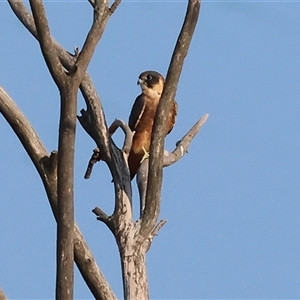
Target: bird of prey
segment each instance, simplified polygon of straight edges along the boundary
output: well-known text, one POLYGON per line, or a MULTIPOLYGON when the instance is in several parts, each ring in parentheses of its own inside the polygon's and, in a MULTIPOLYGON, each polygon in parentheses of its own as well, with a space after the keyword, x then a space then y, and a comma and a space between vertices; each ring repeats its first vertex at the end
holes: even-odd
MULTIPOLYGON (((149 157, 152 130, 157 108, 164 86, 164 79, 162 75, 154 71, 145 71, 139 75, 138 82, 141 88, 142 92, 136 99, 132 108, 129 118, 129 127, 134 133, 131 150, 129 154, 128 161, 131 179, 133 179, 140 165, 144 159, 149 157)), ((166 135, 170 133, 175 123, 177 112, 177 104, 175 100, 173 100, 166 127, 166 135)))

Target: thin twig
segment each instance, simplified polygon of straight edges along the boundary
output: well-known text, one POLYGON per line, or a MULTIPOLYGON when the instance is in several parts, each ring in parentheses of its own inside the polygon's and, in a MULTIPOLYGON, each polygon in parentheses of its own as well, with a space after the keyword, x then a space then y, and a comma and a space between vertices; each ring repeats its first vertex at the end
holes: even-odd
POLYGON ((95 163, 101 160, 101 158, 99 148, 95 148, 93 151, 93 153, 89 161, 87 169, 84 176, 85 179, 89 179, 92 172, 93 167, 95 163))
POLYGON ((115 229, 114 225, 111 219, 103 210, 98 207, 96 207, 91 211, 97 216, 97 220, 98 220, 106 224, 107 226, 112 232, 114 235, 115 229))

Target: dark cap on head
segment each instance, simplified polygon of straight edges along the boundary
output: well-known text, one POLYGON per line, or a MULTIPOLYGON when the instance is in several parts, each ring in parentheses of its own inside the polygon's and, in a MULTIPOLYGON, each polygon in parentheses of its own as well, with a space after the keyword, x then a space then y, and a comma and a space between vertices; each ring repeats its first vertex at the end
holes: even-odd
POLYGON ((164 83, 164 79, 163 76, 159 73, 155 71, 145 71, 139 75, 139 78, 137 84, 145 84, 148 88, 152 88, 154 85, 158 84, 161 79, 164 83))

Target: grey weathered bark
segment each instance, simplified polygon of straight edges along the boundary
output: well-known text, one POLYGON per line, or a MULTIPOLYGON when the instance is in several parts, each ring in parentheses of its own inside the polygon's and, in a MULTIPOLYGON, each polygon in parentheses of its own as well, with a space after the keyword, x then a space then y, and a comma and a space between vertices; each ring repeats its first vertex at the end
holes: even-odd
MULTIPOLYGON (((39 174, 42 180, 55 218, 57 220, 58 211, 57 206, 57 153, 52 151, 51 156, 42 143, 37 134, 27 119, 7 93, 0 86, 0 111, 19 139, 31 159, 39 174)), ((116 297, 112 291, 107 281, 99 269, 95 260, 78 226, 75 223, 74 240, 74 258, 78 268, 92 293, 96 299, 105 300, 116 300, 116 297)))
MULTIPOLYGON (((109 159, 109 137, 106 122, 102 105, 98 94, 88 73, 86 72, 84 77, 80 84, 80 90, 85 100, 93 122, 95 127, 93 130, 98 139, 102 141, 100 146, 100 150, 108 161, 109 159), (107 153, 108 157, 106 157, 107 153)), ((9 3, 12 9, 18 18, 34 37, 37 38, 35 25, 32 17, 21 0, 8 0, 9 3)), ((52 38, 55 48, 64 67, 69 71, 71 71, 75 63, 76 57, 72 55, 68 52, 52 38)), ((110 8, 106 8, 99 30, 99 34, 101 37, 103 33, 110 16, 112 15, 121 1, 114 1, 110 8)), ((107 4, 107 0, 102 3, 107 4)), ((95 4, 94 0, 91 2, 95 4)))
POLYGON ((38 39, 41 49, 49 70, 60 92, 61 100, 61 107, 59 131, 57 176, 58 180, 57 189, 58 198, 57 241, 57 268, 56 291, 56 299, 73 299, 73 280, 74 276, 73 263, 74 259, 73 254, 74 214, 74 196, 73 192, 74 178, 74 154, 77 102, 77 91, 92 57, 98 42, 102 34, 101 28, 102 24, 102 19, 106 19, 106 13, 107 5, 106 1, 95 1, 94 10, 94 18, 93 22, 82 49, 79 53, 68 75, 65 74, 64 70, 54 46, 50 33, 43 5, 41 0, 30 0, 30 4, 32 11, 38 39))
POLYGON ((151 143, 149 165, 149 170, 145 208, 142 218, 141 234, 147 236, 150 232, 157 221, 159 215, 162 179, 163 155, 166 118, 169 114, 172 101, 175 98, 177 86, 185 58, 187 54, 189 47, 197 22, 200 11, 200 0, 189 0, 184 22, 176 44, 168 71, 164 88, 157 110, 153 128, 151 143))
MULTIPOLYGON (((146 269, 146 261, 145 257, 153 238, 164 223, 164 220, 156 225, 159 214, 160 206, 160 198, 162 177, 163 157, 164 138, 166 118, 170 109, 171 102, 174 98, 176 93, 176 89, 183 63, 188 50, 197 21, 200 9, 200 1, 189 0, 185 19, 175 47, 165 84, 165 86, 156 115, 152 136, 148 176, 140 176, 143 187, 147 186, 147 192, 141 196, 146 198, 145 208, 142 212, 141 218, 135 222, 132 219, 132 211, 130 205, 131 201, 123 190, 116 190, 116 195, 120 195, 115 200, 116 205, 113 215, 109 217, 98 207, 92 211, 97 215, 99 220, 103 221, 108 226, 115 236, 119 249, 121 259, 123 279, 124 295, 125 299, 149 299, 146 269), (149 180, 146 184, 144 180, 149 180)), ((127 182, 113 175, 115 187, 121 187, 126 185, 127 182)), ((92 124, 89 126, 84 126, 87 132, 93 137, 92 130, 92 124)), ((88 115, 81 116, 81 123, 88 123, 88 115)), ((126 167, 122 173, 127 172, 126 167)), ((143 202, 141 199, 141 207, 143 202)))
POLYGON ((77 89, 82 80, 85 75, 87 66, 94 52, 96 46, 103 32, 108 18, 114 11, 120 1, 115 1, 109 9, 108 5, 108 1, 94 1, 94 20, 85 42, 82 50, 76 58, 71 61, 68 59, 68 66, 70 71, 67 77, 60 61, 65 62, 61 57, 61 53, 66 53, 51 38, 43 6, 41 1, 30 1, 31 8, 33 13, 34 21, 21 1, 10 1, 10 5, 23 23, 38 40, 44 57, 51 74, 60 91, 61 99, 61 110, 58 152, 57 182, 58 213, 57 215, 58 231, 57 256, 57 278, 56 299, 73 299, 73 250, 74 218, 73 197, 74 147, 77 105, 77 89))
POLYGON ((200 9, 200 0, 189 0, 185 19, 174 50, 166 79, 165 86, 157 110, 152 133, 149 164, 149 170, 145 206, 140 223, 138 223, 138 232, 134 231, 135 241, 130 245, 124 245, 127 251, 121 254, 121 259, 128 267, 124 273, 124 278, 125 294, 128 299, 149 299, 148 293, 147 278, 145 264, 145 255, 151 244, 152 239, 157 232, 156 225, 160 209, 160 200, 162 180, 163 155, 166 120, 170 110, 172 101, 175 97, 176 93, 177 85, 183 65, 197 22, 200 9), (135 290, 132 286, 134 279, 141 280, 144 284, 139 284, 135 290), (132 253, 136 253, 137 256, 131 257, 132 253), (131 289, 126 293, 126 287, 131 289))
POLYGON ((61 103, 59 133, 57 168, 57 205, 58 209, 57 220, 57 257, 56 288, 56 299, 73 300, 74 271, 73 263, 74 259, 73 245, 74 223, 74 195, 73 191, 74 175, 74 151, 77 104, 77 92, 78 86, 72 82, 66 74, 57 54, 54 48, 44 8, 41 0, 30 0, 30 4, 36 28, 38 40, 47 66, 60 92, 61 103))
MULTIPOLYGON (((81 110, 81 114, 78 118, 82 126, 95 142, 98 148, 94 153, 90 163, 90 168, 98 160, 103 160, 108 166, 112 175, 115 192, 115 205, 113 213, 110 217, 98 207, 92 211, 97 215, 97 219, 105 223, 114 235, 118 246, 121 260, 124 292, 125 299, 149 299, 146 265, 146 253, 150 247, 154 237, 166 221, 157 222, 160 208, 160 194, 162 178, 162 166, 174 163, 184 155, 190 142, 207 118, 206 116, 199 120, 179 143, 174 151, 163 158, 165 116, 167 115, 170 108, 171 99, 175 97, 177 84, 183 64, 197 21, 200 8, 200 0, 189 0, 186 15, 172 58, 165 84, 165 88, 158 108, 153 131, 149 165, 149 172, 142 167, 139 172, 138 180, 142 183, 141 204, 141 218, 134 222, 132 215, 132 201, 131 184, 127 161, 132 139, 132 133, 126 123, 117 120, 108 129, 100 99, 86 70, 97 43, 103 32, 110 15, 115 11, 121 1, 114 1, 110 8, 107 1, 88 0, 94 9, 94 20, 83 47, 82 51, 73 56, 66 52, 50 35, 45 14, 42 10, 41 0, 30 0, 33 12, 34 20, 21 1, 17 0, 8 0, 13 10, 25 27, 38 39, 47 65, 52 76, 60 91, 61 97, 61 110, 60 131, 66 131, 66 136, 60 135, 59 140, 58 155, 55 151, 49 156, 28 122, 11 100, 7 100, 8 95, 0 88, 0 110, 13 128, 33 161, 44 183, 51 206, 58 223, 63 224, 63 218, 59 212, 66 210, 66 206, 60 206, 62 195, 69 199, 67 208, 71 211, 65 227, 67 235, 62 238, 72 243, 71 230, 74 226, 74 246, 65 248, 70 259, 72 255, 70 249, 74 250, 74 258, 82 274, 96 299, 116 299, 105 279, 100 272, 77 227, 73 222, 73 194, 65 194, 65 190, 59 183, 63 178, 68 181, 69 188, 73 187, 73 149, 68 148, 71 153, 67 153, 64 142, 69 141, 68 147, 74 145, 76 102, 76 93, 79 85, 87 106, 86 110, 81 110), (112 141, 112 135, 119 126, 125 132, 125 141, 121 150, 112 141), (15 122, 12 117, 17 111, 17 116, 26 125, 22 129, 15 122), (69 169, 61 169, 60 165, 64 156, 64 152, 67 158, 69 169), (69 72, 66 76, 63 67, 69 72), (65 116, 69 110, 71 115, 65 116)), ((70 285, 56 294, 58 298, 70 299, 70 285)), ((71 283, 71 271, 66 275, 71 283)), ((62 282, 62 278, 57 281, 57 287, 62 282)), ((148 160, 142 164, 148 167, 148 160)))
MULTIPOLYGON (((204 116, 200 118, 190 130, 176 143, 176 147, 171 153, 165 150, 164 149, 163 163, 163 167, 167 167, 175 163, 180 159, 187 153, 189 145, 192 140, 200 130, 208 118, 209 114, 205 114, 204 116)), ((145 205, 145 201, 147 189, 148 176, 149 172, 149 159, 144 160, 139 169, 137 175, 137 179, 136 179, 138 187, 140 199, 140 203, 141 217, 144 210, 145 205)))

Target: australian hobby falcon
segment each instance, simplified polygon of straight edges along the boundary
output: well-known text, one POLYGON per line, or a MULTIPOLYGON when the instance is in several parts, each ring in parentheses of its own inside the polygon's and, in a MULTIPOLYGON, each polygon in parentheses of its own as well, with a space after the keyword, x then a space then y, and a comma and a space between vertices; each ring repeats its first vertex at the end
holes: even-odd
MULTIPOLYGON (((129 155, 128 162, 131 178, 133 179, 143 159, 149 155, 152 130, 157 107, 164 87, 164 79, 162 75, 154 71, 146 71, 141 73, 138 79, 138 84, 141 86, 142 92, 136 99, 132 108, 129 118, 129 127, 134 133, 131 150, 129 155)), ((170 133, 175 123, 177 112, 177 104, 175 100, 173 100, 166 127, 166 135, 170 133)))

